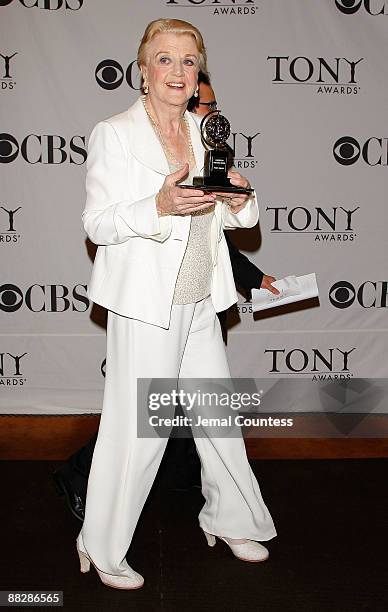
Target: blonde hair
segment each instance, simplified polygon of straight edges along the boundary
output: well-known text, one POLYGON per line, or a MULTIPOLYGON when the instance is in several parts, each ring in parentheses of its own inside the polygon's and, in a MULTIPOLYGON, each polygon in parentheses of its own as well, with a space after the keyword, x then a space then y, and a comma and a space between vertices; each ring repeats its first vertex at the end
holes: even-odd
MULTIPOLYGON (((146 52, 147 46, 157 34, 167 32, 175 34, 188 34, 194 37, 199 55, 199 70, 207 75, 207 58, 206 51, 202 35, 196 27, 190 23, 179 19, 165 19, 161 18, 153 21, 148 24, 144 33, 138 50, 137 61, 139 69, 146 64, 146 52)), ((143 85, 143 78, 142 80, 142 87, 143 85)))

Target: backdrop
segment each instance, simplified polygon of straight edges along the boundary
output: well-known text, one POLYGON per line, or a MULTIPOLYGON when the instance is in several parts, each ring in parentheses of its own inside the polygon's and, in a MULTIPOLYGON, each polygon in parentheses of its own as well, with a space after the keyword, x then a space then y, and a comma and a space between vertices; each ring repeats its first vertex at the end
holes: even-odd
MULTIPOLYGON (((279 278, 316 272, 320 293, 320 301, 253 316, 250 304, 242 296, 230 318, 228 352, 233 376, 323 379, 356 377, 385 378, 387 372, 386 347, 388 288, 385 260, 387 216, 388 135, 386 113, 388 105, 388 0, 134 0, 0 0, 0 78, 1 88, 0 135, 1 189, 0 214, 1 286, 0 388, 1 413, 57 414, 99 412, 101 408, 105 361, 104 313, 90 304, 86 295, 95 249, 86 239, 81 220, 85 199, 86 148, 89 135, 96 122, 126 109, 139 97, 139 76, 135 60, 139 41, 148 22, 159 17, 183 18, 200 28, 207 46, 210 71, 219 106, 231 122, 236 165, 256 188, 260 204, 260 228, 232 233, 236 243, 262 270, 279 278)), ((319 409, 312 404, 294 409, 319 409)))

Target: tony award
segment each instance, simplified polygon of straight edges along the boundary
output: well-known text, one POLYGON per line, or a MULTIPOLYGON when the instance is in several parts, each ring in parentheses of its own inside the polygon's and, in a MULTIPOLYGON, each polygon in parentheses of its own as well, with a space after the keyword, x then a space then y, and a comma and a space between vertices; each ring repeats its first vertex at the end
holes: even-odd
POLYGON ((248 194, 252 193, 253 189, 240 187, 232 185, 227 175, 231 150, 226 142, 230 134, 230 124, 227 118, 217 110, 209 113, 203 118, 200 125, 202 140, 209 148, 205 151, 203 176, 198 176, 193 178, 193 185, 179 185, 180 187, 185 188, 199 189, 208 192, 239 193, 248 194))

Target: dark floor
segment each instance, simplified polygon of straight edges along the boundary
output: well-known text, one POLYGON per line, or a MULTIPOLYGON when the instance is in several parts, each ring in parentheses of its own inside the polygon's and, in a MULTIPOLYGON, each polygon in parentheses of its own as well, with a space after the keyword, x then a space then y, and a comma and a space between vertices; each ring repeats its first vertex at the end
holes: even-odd
POLYGON ((387 460, 362 460, 288 460, 251 462, 279 535, 269 542, 270 557, 267 562, 256 564, 242 562, 233 557, 226 545, 219 541, 213 549, 209 548, 198 526, 197 516, 203 502, 200 491, 172 492, 167 489, 162 478, 158 478, 147 501, 128 555, 128 562, 146 578, 144 587, 135 591, 116 590, 103 586, 93 568, 89 574, 80 574, 74 542, 81 525, 69 512, 52 485, 51 474, 60 462, 0 462, 3 491, 1 509, 1 590, 64 590, 64 610, 104 612, 111 610, 181 612, 185 611, 238 612, 256 609, 262 612, 321 612, 388 611, 387 534, 387 460))

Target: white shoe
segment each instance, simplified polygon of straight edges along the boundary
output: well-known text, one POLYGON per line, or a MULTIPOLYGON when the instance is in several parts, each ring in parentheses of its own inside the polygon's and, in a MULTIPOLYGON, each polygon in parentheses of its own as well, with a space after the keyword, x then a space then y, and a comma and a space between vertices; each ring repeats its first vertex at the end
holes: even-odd
POLYGON ((256 541, 248 540, 235 540, 210 534, 203 530, 209 546, 213 547, 216 543, 216 537, 222 540, 226 543, 237 558, 244 561, 255 562, 262 562, 269 558, 269 551, 262 545, 256 541))
POLYGON ((77 537, 76 544, 80 562, 80 572, 85 573, 90 571, 90 563, 95 568, 102 582, 107 586, 119 589, 127 589, 125 590, 137 589, 143 586, 144 582, 144 578, 134 570, 128 566, 128 575, 113 575, 100 571, 94 564, 85 550, 80 550, 81 543, 77 537))

